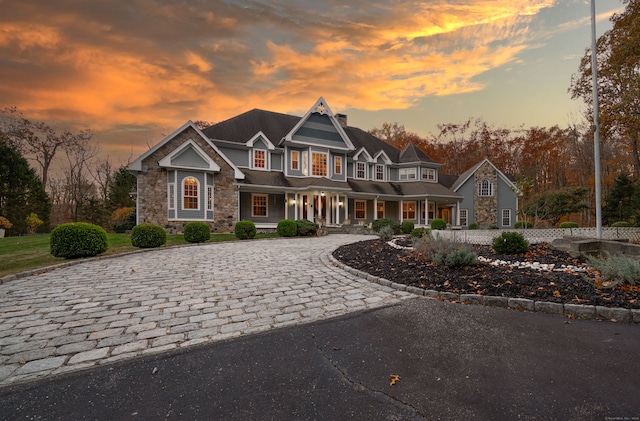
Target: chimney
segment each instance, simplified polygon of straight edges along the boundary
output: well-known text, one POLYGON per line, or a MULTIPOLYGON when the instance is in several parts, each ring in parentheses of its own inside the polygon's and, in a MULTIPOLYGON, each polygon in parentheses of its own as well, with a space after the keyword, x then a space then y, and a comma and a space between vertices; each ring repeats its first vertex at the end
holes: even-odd
POLYGON ((336 114, 335 116, 338 121, 342 127, 347 127, 347 115, 345 114, 336 114))

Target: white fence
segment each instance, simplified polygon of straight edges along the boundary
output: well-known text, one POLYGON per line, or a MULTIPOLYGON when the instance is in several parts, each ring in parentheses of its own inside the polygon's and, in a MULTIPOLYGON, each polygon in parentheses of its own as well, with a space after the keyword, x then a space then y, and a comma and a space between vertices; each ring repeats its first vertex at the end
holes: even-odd
MULTIPOLYGON (((555 239, 560 239, 567 237, 596 238, 596 228, 568 228, 564 229, 522 229, 500 230, 445 230, 441 231, 433 230, 432 235, 448 239, 453 241, 473 244, 490 245, 495 237, 500 236, 502 231, 517 232, 521 233, 528 242, 532 244, 551 242, 555 239)), ((630 243, 640 243, 640 227, 621 227, 619 228, 602 228, 602 239, 608 240, 619 239, 628 239, 630 243)))

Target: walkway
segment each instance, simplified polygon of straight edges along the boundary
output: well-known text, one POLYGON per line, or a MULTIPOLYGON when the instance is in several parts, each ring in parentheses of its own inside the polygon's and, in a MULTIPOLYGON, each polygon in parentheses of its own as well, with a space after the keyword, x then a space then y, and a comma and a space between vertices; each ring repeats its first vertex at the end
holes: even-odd
POLYGON ((331 235, 323 237, 216 243, 188 247, 161 249, 114 258, 93 259, 38 275, 29 276, 0 285, 0 386, 16 383, 140 356, 333 317, 360 310, 386 306, 416 296, 372 283, 334 267, 329 261, 328 254, 341 245, 375 237, 359 235, 331 235))

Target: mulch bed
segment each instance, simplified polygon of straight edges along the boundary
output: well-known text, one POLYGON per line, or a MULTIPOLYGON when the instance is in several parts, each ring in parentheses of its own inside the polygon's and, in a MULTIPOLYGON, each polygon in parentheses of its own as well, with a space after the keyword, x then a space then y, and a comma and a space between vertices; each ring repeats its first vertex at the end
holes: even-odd
MULTIPOLYGON (((558 303, 577 304, 640 309, 640 286, 629 286, 612 288, 596 287, 601 284, 597 272, 590 270, 586 272, 565 272, 503 267, 498 267, 483 263, 473 266, 461 268, 450 268, 433 264, 422 255, 412 250, 403 250, 392 247, 384 240, 376 239, 342 246, 333 253, 334 257, 345 264, 361 271, 398 283, 425 289, 463 294, 474 294, 520 298, 558 303)), ((551 248, 548 244, 531 245, 529 252, 522 255, 502 255, 495 253, 490 246, 469 246, 480 256, 492 259, 546 263, 553 263, 558 267, 563 265, 586 266, 584 262, 570 257, 568 253, 551 248)), ((400 240, 409 245, 411 240, 400 240)))

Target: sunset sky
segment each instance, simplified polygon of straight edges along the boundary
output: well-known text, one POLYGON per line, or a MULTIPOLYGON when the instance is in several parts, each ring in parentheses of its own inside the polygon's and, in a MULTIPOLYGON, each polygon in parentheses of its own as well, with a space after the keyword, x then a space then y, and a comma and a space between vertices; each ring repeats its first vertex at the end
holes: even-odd
MULTIPOLYGON (((254 108, 301 115, 322 95, 334 112, 348 114, 349 124, 366 130, 396 121, 419 135, 437 134, 437 124, 462 122, 470 117, 481 118, 498 127, 566 125, 580 120, 584 104, 571 100, 567 90, 584 52, 591 43, 589 0, 323 0, 181 0, 0 0, 0 107, 17 106, 27 118, 46 121, 61 129, 91 128, 103 154, 119 164, 136 157, 189 119, 217 122, 254 108)), ((609 16, 623 8, 620 0, 597 0, 598 35, 610 28, 609 16)))

